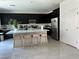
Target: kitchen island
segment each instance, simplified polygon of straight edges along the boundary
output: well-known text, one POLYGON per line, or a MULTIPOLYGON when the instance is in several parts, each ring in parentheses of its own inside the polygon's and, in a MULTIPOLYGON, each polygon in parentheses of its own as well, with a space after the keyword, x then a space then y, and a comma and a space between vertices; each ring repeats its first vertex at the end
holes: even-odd
POLYGON ((42 29, 44 30, 39 29, 36 29, 32 30, 17 30, 13 31, 13 37, 14 45, 13 43, 14 48, 21 47, 28 47, 37 45, 41 45, 46 43, 47 44, 48 43, 47 36, 47 31, 49 30, 42 29))

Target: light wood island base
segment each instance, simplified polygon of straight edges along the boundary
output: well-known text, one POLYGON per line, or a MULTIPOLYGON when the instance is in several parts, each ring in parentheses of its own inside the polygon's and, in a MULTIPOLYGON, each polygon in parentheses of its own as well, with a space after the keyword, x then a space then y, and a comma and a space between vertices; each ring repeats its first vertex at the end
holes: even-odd
POLYGON ((36 45, 39 46, 40 45, 47 44, 48 43, 47 36, 47 31, 43 31, 41 32, 34 32, 22 33, 17 33, 13 34, 14 43, 13 47, 14 45, 14 48, 22 47, 20 48, 28 47, 32 47, 36 45))

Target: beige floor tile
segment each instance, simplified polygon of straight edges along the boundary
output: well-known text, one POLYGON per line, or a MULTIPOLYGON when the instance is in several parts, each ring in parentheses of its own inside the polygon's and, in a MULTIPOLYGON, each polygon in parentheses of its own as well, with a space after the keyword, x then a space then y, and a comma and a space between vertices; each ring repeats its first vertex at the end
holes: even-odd
POLYGON ((49 39, 49 41, 48 45, 37 47, 39 46, 24 48, 13 48, 13 41, 14 40, 10 39, 0 42, 0 59, 79 59, 79 50, 73 47, 60 42, 52 39, 51 38, 47 38, 49 39))

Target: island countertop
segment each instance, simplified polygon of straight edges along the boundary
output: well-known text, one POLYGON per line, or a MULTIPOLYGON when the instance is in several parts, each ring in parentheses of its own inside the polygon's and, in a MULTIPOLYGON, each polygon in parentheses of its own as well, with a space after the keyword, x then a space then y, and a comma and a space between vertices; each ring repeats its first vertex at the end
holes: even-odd
POLYGON ((35 30, 30 29, 28 30, 17 30, 13 31, 13 33, 14 45, 13 43, 14 48, 21 47, 25 47, 29 46, 30 48, 30 46, 39 45, 37 46, 41 45, 49 43, 48 42, 47 35, 47 31, 49 30, 43 29, 33 29, 35 30))
POLYGON ((7 33, 8 34, 15 34, 24 33, 35 32, 45 32, 50 30, 42 29, 44 30, 40 29, 30 29, 28 30, 12 30, 7 33))

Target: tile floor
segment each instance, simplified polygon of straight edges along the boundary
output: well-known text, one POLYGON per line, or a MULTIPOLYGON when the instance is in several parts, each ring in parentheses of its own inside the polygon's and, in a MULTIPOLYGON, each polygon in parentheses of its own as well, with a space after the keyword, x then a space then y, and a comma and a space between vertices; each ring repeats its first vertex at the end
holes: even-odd
POLYGON ((79 50, 73 47, 60 42, 54 40, 50 38, 49 37, 49 41, 48 45, 40 47, 36 47, 26 48, 13 48, 13 41, 14 40, 10 39, 0 42, 0 59, 79 59, 79 50))

